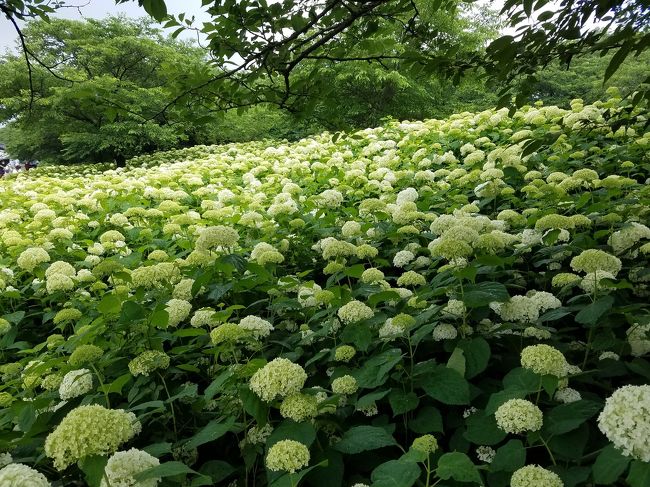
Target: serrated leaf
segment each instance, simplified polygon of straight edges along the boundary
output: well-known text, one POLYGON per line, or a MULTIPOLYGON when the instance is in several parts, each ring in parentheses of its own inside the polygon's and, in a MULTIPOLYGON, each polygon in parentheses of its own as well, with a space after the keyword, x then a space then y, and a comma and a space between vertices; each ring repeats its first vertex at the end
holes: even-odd
POLYGON ((476 467, 471 460, 466 454, 459 452, 444 453, 438 461, 438 466, 436 472, 437 476, 445 480, 452 479, 461 482, 472 482, 484 485, 476 467))
POLYGON ((384 428, 372 426, 357 426, 351 428, 344 433, 340 441, 334 445, 334 449, 346 454, 354 454, 369 450, 372 450, 389 446, 393 446, 397 444, 395 440, 384 428))
POLYGON ((596 484, 611 485, 615 483, 623 474, 631 461, 631 457, 625 456, 611 444, 605 447, 600 453, 596 459, 592 468, 594 481, 596 484))
POLYGON ((391 460, 380 465, 374 469, 371 475, 372 487, 411 487, 420 476, 421 470, 417 463, 397 460, 391 460))
POLYGON ((437 366, 422 382, 422 387, 429 396, 445 404, 452 405, 463 405, 469 403, 469 384, 458 372, 444 366, 437 366))

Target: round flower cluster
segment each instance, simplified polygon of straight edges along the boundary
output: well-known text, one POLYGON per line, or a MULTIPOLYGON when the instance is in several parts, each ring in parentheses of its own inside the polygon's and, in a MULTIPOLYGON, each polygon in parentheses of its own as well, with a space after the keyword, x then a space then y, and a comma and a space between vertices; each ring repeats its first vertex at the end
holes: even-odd
POLYGON ((168 301, 166 305, 165 309, 169 315, 168 326, 173 327, 177 326, 188 317, 191 311, 192 307, 191 303, 185 300, 177 299, 172 298, 168 301))
POLYGON ((61 310, 54 316, 53 321, 54 324, 60 324, 60 323, 76 321, 83 316, 81 311, 75 308, 65 308, 61 310))
POLYGON ((355 356, 356 352, 355 348, 349 345, 342 345, 337 347, 335 351, 335 361, 347 362, 355 356))
POLYGON ((411 448, 428 454, 434 453, 438 448, 438 443, 435 437, 431 434, 427 434, 414 439, 411 448))
POLYGON ((362 302, 355 300, 353 300, 340 307, 337 313, 342 322, 346 323, 352 323, 372 318, 374 314, 373 310, 362 302))
POLYGON ((50 487, 50 484, 44 475, 30 467, 26 465, 18 463, 12 463, 0 469, 0 484, 4 487, 50 487))
POLYGON ((458 332, 456 328, 452 324, 448 323, 443 323, 436 325, 432 332, 432 336, 435 341, 449 340, 454 339, 458 336, 458 332))
POLYGON ((316 416, 318 412, 318 405, 316 397, 306 394, 296 393, 285 398, 280 405, 280 412, 283 417, 291 419, 297 422, 301 422, 316 416))
POLYGON ((5 319, 4 318, 0 318, 0 336, 4 335, 10 331, 11 327, 11 323, 5 319))
POLYGON ((393 265, 400 268, 405 266, 415 259, 415 255, 410 251, 406 250, 401 251, 397 252, 393 259, 393 265))
POLYGON ((650 229, 645 225, 635 222, 628 222, 625 226, 611 235, 608 240, 608 244, 613 248, 616 254, 621 254, 633 246, 642 239, 650 239, 650 229))
POLYGON ((496 451, 489 446, 482 445, 477 447, 476 451, 477 457, 479 460, 485 463, 491 463, 494 459, 496 455, 496 451))
POLYGON ((104 471, 105 477, 101 479, 100 487, 156 487, 161 479, 159 478, 152 478, 142 481, 136 481, 134 476, 148 469, 160 465, 159 460, 148 453, 144 451, 133 448, 129 449, 131 450, 116 452, 109 458, 104 471))
POLYGON ((249 429, 246 434, 246 439, 249 443, 254 444, 264 444, 273 431, 272 425, 268 423, 263 426, 255 426, 249 429))
POLYGON ((557 390, 554 396, 554 399, 559 402, 567 404, 573 402, 577 402, 575 401, 581 400, 581 394, 576 390, 569 387, 565 387, 557 390))
POLYGON ((258 264, 263 266, 269 264, 278 264, 284 262, 284 257, 276 248, 269 244, 264 242, 259 242, 261 243, 256 244, 251 253, 250 259, 258 264))
POLYGON ((622 269, 622 263, 620 259, 599 249, 589 249, 582 252, 571 260, 570 264, 573 270, 577 272, 592 273, 599 271, 606 271, 614 276, 622 269))
POLYGON ((348 395, 353 394, 357 391, 358 387, 357 382, 355 378, 349 375, 345 375, 333 380, 332 385, 332 392, 336 394, 348 395))
POLYGON ((170 362, 170 358, 165 352, 154 350, 149 350, 143 352, 128 363, 129 370, 133 376, 142 375, 147 376, 152 372, 159 369, 165 369, 169 367, 170 362))
POLYGON ((100 347, 90 344, 85 344, 77 347, 69 357, 68 362, 71 366, 76 367, 92 363, 102 357, 104 352, 100 347))
POLYGON ((269 402, 273 400, 277 397, 283 398, 300 391, 303 387, 307 379, 307 375, 303 368, 287 359, 283 358, 276 358, 257 371, 251 378, 249 383, 250 389, 264 401, 269 402))
POLYGON ((293 473, 309 465, 310 457, 309 449, 302 443, 292 440, 281 440, 270 447, 266 459, 266 467, 272 471, 281 471, 293 473))
POLYGON ((223 343, 234 343, 245 336, 246 336, 246 331, 237 324, 231 323, 225 323, 210 331, 211 342, 216 345, 223 343))
POLYGON ((534 404, 528 400, 520 399, 512 399, 507 401, 499 407, 495 413, 495 416, 498 427, 507 433, 511 433, 518 434, 527 431, 537 431, 541 429, 543 422, 543 415, 541 410, 534 404))
POLYGON ((371 283, 376 283, 383 280, 385 276, 381 270, 374 268, 371 268, 364 270, 360 278, 361 282, 368 283, 373 284, 371 283))
POLYGON ((636 357, 640 357, 650 353, 650 323, 644 324, 634 323, 627 331, 627 339, 631 349, 631 354, 636 357))
POLYGON ((604 407, 598 418, 598 427, 616 447, 621 450, 623 454, 645 462, 650 462, 650 385, 633 386, 627 385, 618 389, 607 399, 604 407))
POLYGON ((490 303, 490 307, 499 315, 501 319, 512 322, 531 323, 535 322, 539 317, 539 306, 531 297, 518 295, 510 297, 510 300, 504 303, 490 303))
POLYGON ((216 226, 206 227, 199 230, 199 236, 196 241, 196 249, 199 250, 206 251, 217 248, 231 248, 235 246, 239 239, 239 234, 235 229, 221 225, 216 226))
POLYGON ((38 247, 32 247, 23 251, 17 259, 16 264, 21 268, 30 272, 32 272, 36 267, 42 263, 48 262, 50 261, 50 257, 48 253, 45 249, 38 247))
POLYGON ((258 339, 267 337, 274 328, 271 323, 257 316, 249 315, 244 318, 239 322, 239 326, 243 329, 249 331, 254 338, 258 339))
POLYGON ((59 386, 59 395, 62 400, 66 401, 85 394, 91 390, 93 385, 92 375, 89 369, 78 369, 67 373, 63 378, 59 386))
POLYGON ((398 286, 420 286, 426 284, 426 279, 423 275, 418 273, 414 271, 407 271, 400 276, 397 280, 398 286))
POLYGON ((515 487, 564 487, 564 483, 558 475, 548 470, 536 465, 528 465, 515 471, 511 477, 510 486, 515 487))
POLYGON ((567 376, 567 362, 563 354, 558 350, 551 346, 543 344, 528 346, 523 349, 521 353, 521 363, 522 367, 529 369, 540 375, 552 375, 561 378, 567 376))
POLYGON ((192 317, 190 321, 190 326, 198 328, 204 326, 208 326, 213 324, 212 318, 216 311, 212 308, 204 308, 196 311, 192 317))
POLYGON ((54 460, 54 466, 59 470, 63 470, 69 465, 91 455, 105 455, 115 452, 120 445, 129 440, 137 433, 139 424, 132 413, 128 413, 123 410, 115 410, 107 409, 99 405, 87 405, 77 407, 68 413, 54 431, 47 436, 45 443, 45 454, 54 460))

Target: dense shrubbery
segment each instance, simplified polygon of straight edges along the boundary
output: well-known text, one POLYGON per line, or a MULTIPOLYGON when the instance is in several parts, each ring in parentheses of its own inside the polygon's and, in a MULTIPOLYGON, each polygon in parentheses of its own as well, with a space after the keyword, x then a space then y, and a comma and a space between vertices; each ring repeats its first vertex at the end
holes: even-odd
POLYGON ((540 106, 526 107, 509 119, 507 110, 457 114, 446 120, 393 123, 334 140, 327 134, 280 146, 261 143, 196 148, 141 158, 129 168, 101 173, 92 168, 47 167, 0 182, 0 298, 1 314, 0 459, 14 462, 0 471, 2 486, 29 478, 34 484, 110 486, 159 485, 389 486, 434 485, 543 486, 648 485, 650 452, 650 353, 648 188, 650 135, 637 126, 611 130, 603 118, 604 110, 618 110, 619 98, 587 107, 575 100, 571 110, 540 106))

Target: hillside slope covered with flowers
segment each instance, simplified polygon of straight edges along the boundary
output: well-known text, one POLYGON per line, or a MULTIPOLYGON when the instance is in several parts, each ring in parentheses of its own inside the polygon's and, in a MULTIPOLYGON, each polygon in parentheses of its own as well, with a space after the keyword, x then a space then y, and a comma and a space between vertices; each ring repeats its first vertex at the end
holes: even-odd
POLYGON ((458 114, 447 120, 393 123, 340 138, 326 134, 291 144, 252 143, 187 149, 137 158, 127 169, 102 172, 92 167, 48 167, 0 181, 0 483, 4 486, 274 486, 532 486, 650 485, 650 321, 649 134, 640 125, 612 129, 603 115, 619 109, 619 98, 588 107, 576 99, 570 108, 528 106, 509 117, 506 110, 458 114))

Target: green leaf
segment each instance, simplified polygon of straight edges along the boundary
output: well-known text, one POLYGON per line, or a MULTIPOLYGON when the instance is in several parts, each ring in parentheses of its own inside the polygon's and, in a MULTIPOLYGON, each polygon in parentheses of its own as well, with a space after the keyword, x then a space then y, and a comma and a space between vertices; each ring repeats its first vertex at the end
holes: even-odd
POLYGON ((256 422, 261 426, 265 425, 267 421, 268 411, 268 406, 253 392, 245 385, 239 388, 239 396, 242 401, 245 411, 255 418, 256 422))
POLYGON ((164 20, 167 15, 167 8, 164 0, 142 0, 142 5, 147 13, 152 16, 155 20, 160 21, 164 20))
POLYGON ((408 425, 411 430, 419 434, 425 434, 433 432, 442 432, 444 431, 442 415, 437 408, 430 406, 425 406, 419 410, 415 419, 409 421, 408 425))
POLYGON ((105 315, 116 314, 120 312, 122 302, 118 297, 110 294, 104 296, 97 306, 99 312, 105 315))
POLYGON ((400 349, 393 348, 385 351, 378 355, 373 357, 363 364, 361 368, 351 373, 355 378, 360 388, 367 388, 371 389, 382 385, 387 380, 389 371, 402 360, 402 353, 400 349))
POLYGON ((169 315, 168 311, 164 309, 161 309, 156 311, 151 315, 150 320, 151 325, 157 328, 161 329, 165 329, 168 327, 169 319, 169 315))
POLYGON ((504 285, 498 282, 482 282, 478 284, 469 285, 464 288, 463 298, 462 299, 466 306, 472 308, 486 306, 492 302, 506 302, 510 297, 506 288, 504 285))
POLYGON ((497 427, 495 416, 492 414, 488 415, 481 411, 477 411, 469 416, 466 420, 467 429, 463 436, 469 441, 478 445, 494 445, 500 442, 506 437, 506 433, 497 427))
POLYGON ((195 448, 199 446, 215 440, 223 436, 233 428, 233 424, 232 420, 222 423, 216 420, 210 422, 190 439, 185 445, 186 448, 195 448))
POLYGON ((604 74, 603 83, 607 81, 618 69, 625 60, 636 43, 632 40, 628 40, 620 47, 612 57, 606 69, 604 74))
POLYGON ((233 375, 232 369, 228 368, 220 373, 210 385, 205 389, 204 394, 206 400, 209 401, 218 393, 221 388, 233 375))
POLYGON ((191 473, 197 473, 182 462, 176 461, 169 461, 148 469, 133 476, 137 482, 141 482, 148 479, 159 478, 191 473))
POLYGON ((633 460, 631 464, 629 472, 626 480, 630 485, 632 487, 648 487, 650 484, 650 463, 637 460, 633 460))
POLYGON ((527 391, 522 389, 514 388, 509 388, 491 395, 486 406, 485 413, 488 414, 494 414, 496 411, 502 404, 511 399, 519 399, 523 398, 527 395, 527 391))
POLYGON ((355 406, 357 410, 360 410, 370 406, 376 402, 377 400, 381 399, 387 395, 391 391, 387 390, 382 391, 377 391, 367 394, 363 396, 358 399, 355 406))
POLYGON ((368 299, 368 305, 374 308, 380 303, 390 301, 399 301, 401 298, 397 292, 393 291, 384 291, 371 295, 368 299))
POLYGON ((146 315, 144 308, 139 304, 133 301, 125 301, 122 305, 120 320, 123 323, 128 323, 144 318, 146 315))
POLYGON ((286 419, 278 427, 274 429, 272 433, 267 440, 266 446, 269 447, 281 440, 290 439, 304 444, 309 447, 312 444, 316 437, 316 432, 312 424, 307 422, 298 423, 292 420, 286 419))
POLYGON ((587 325, 593 325, 597 323, 601 316, 612 308, 614 301, 614 296, 608 295, 601 298, 590 304, 584 308, 576 315, 575 320, 576 322, 587 325))
POLYGON ((502 471, 513 472, 525 465, 526 457, 526 451, 521 440, 515 440, 517 439, 509 441, 504 445, 496 450, 496 453, 494 458, 490 465, 490 471, 502 471))
POLYGON ((464 353, 466 367, 465 376, 469 380, 482 372, 487 368, 491 354, 491 350, 487 341, 481 337, 480 337, 469 340, 464 340, 458 343, 458 347, 462 349, 464 353))
POLYGON ((412 392, 405 392, 399 389, 393 389, 388 397, 389 403, 393 412, 393 417, 410 411, 416 409, 419 403, 419 399, 416 393, 412 392))
POLYGON ((106 465, 108 461, 108 457, 98 455, 94 455, 83 458, 78 464, 84 475, 87 483, 89 487, 99 487, 101 483, 106 465))
POLYGON ((397 460, 391 460, 380 465, 374 469, 371 475, 372 487, 410 487, 414 484, 421 474, 421 470, 417 463, 397 460))
POLYGON ((458 452, 444 453, 438 461, 438 466, 436 472, 437 476, 445 480, 453 479, 460 482, 474 482, 483 485, 481 477, 476 467, 471 460, 466 454, 458 452))
POLYGON ((466 362, 463 350, 457 346, 452 353, 447 363, 447 367, 458 372, 461 376, 465 375, 466 366, 466 362))
POLYGON ((99 388, 102 392, 109 393, 114 393, 121 394, 122 388, 130 381, 132 377, 130 373, 127 373, 119 377, 109 384, 105 384, 104 386, 99 388))
POLYGON ((157 457, 159 457, 167 453, 172 453, 172 444, 168 442, 163 442, 161 443, 155 443, 142 448, 143 451, 145 451, 151 455, 157 457))
POLYGON ((445 404, 452 405, 463 405, 469 403, 469 384, 457 371, 443 366, 437 366, 422 382, 422 387, 429 396, 445 404))
POLYGON ((602 408, 602 404, 598 402, 585 400, 580 400, 571 403, 558 406, 545 414, 544 421, 544 429, 550 433, 555 435, 564 433, 574 430, 590 418, 597 414, 602 408))
POLYGON ((345 327, 341 333, 341 338, 343 342, 352 344, 359 350, 363 352, 367 351, 373 339, 373 336, 370 328, 364 324, 357 323, 345 326, 345 327))
POLYGON ((594 482, 597 484, 610 485, 614 484, 623 474, 631 461, 631 457, 625 456, 611 444, 605 447, 599 454, 594 463, 592 469, 594 482))
POLYGON ((334 449, 346 454, 354 454, 369 450, 372 450, 389 446, 393 446, 397 444, 395 440, 384 428, 372 426, 357 426, 351 428, 344 433, 342 438, 334 447, 334 449))

